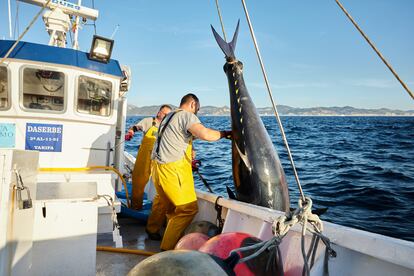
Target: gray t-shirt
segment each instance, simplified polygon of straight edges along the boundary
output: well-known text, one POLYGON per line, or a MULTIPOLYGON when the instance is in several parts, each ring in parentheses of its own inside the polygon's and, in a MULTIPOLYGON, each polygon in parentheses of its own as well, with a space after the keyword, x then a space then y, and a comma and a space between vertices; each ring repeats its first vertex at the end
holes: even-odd
MULTIPOLYGON (((145 135, 149 129, 153 126, 154 118, 150 117, 146 118, 145 118, 140 121, 135 125, 137 128, 142 130, 144 134, 145 135)), ((155 121, 156 125, 154 125, 158 128, 159 127, 159 123, 156 119, 155 121)))
POLYGON ((201 123, 197 116, 192 113, 187 111, 181 110, 182 111, 171 112, 167 115, 161 123, 159 130, 163 132, 159 148, 158 154, 156 153, 157 147, 158 139, 154 146, 152 155, 152 159, 157 161, 163 164, 173 162, 179 160, 184 156, 192 135, 188 130, 191 126, 197 123, 201 123), (164 130, 165 124, 172 115, 173 117, 164 130))

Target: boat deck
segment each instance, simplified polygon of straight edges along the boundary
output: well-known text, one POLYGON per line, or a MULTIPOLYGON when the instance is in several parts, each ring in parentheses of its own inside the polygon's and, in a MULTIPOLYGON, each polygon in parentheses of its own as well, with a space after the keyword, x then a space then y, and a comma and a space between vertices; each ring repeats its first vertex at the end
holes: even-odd
MULTIPOLYGON (((97 251, 96 260, 96 275, 102 276, 121 275, 126 275, 134 266, 147 257, 146 256, 124 253, 107 252, 97 251)), ((145 231, 145 225, 135 219, 117 216, 120 226, 120 231, 123 241, 123 248, 134 249, 156 252, 160 252, 160 241, 149 240, 145 231)), ((112 236, 111 234, 107 234, 103 235, 99 235, 97 246, 106 246, 113 247, 112 236)))

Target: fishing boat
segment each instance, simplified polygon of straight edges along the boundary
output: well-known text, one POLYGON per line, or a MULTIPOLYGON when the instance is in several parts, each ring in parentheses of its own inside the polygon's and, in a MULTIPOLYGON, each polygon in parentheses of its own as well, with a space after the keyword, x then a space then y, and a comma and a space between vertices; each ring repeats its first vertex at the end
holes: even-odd
MULTIPOLYGON (((89 54, 78 50, 77 27, 81 18, 96 20, 99 11, 61 0, 21 0, 42 7, 36 17, 44 11, 43 18, 50 37, 49 46, 16 40, 0 40, 0 177, 0 275, 125 275, 148 257, 159 253, 159 242, 148 239, 145 230, 145 219, 149 212, 132 213, 131 217, 119 216, 122 208, 128 212, 129 202, 127 169, 134 166, 135 158, 124 151, 123 137, 125 126, 127 103, 126 98, 131 79, 130 69, 111 58, 113 40, 95 35, 89 54), (73 27, 75 38, 71 49, 66 48, 66 33, 73 27)), ((246 233, 263 241, 273 241, 278 244, 284 275, 301 275, 304 270, 311 275, 414 275, 414 243, 326 222, 321 223, 306 208, 299 208, 288 217, 282 212, 222 197, 212 193, 197 190, 198 214, 193 221, 206 221, 220 226, 222 233, 246 233), (317 238, 302 226, 308 226, 304 218, 318 225, 317 238), (285 232, 275 240, 275 233, 282 225, 285 232)), ((147 185, 145 210, 149 210, 154 191, 152 185, 147 185)), ((195 266, 192 274, 197 275, 201 273, 195 266)))

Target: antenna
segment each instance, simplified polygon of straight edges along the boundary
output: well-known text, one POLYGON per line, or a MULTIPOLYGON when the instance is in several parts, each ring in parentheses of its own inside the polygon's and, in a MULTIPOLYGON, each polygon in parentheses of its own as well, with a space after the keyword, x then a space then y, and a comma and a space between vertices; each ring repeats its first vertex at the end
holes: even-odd
POLYGON ((9 26, 9 34, 11 40, 12 38, 12 31, 11 16, 11 7, 10 0, 8 0, 8 10, 9 26))
POLYGON ((111 39, 113 39, 114 36, 118 30, 120 26, 121 25, 117 24, 110 38, 111 39))
POLYGON ((81 0, 78 0, 78 5, 67 1, 61 0, 20 0, 18 1, 47 8, 50 9, 43 14, 43 19, 50 37, 49 44, 50 45, 62 47, 66 47, 66 35, 69 30, 71 22, 69 16, 76 16, 75 22, 73 27, 74 33, 73 49, 79 49, 78 43, 79 21, 80 17, 95 20, 98 18, 98 10, 88 8, 81 6, 81 0))
MULTIPOLYGON (((48 6, 48 8, 52 10, 58 7, 66 14, 71 14, 75 16, 85 17, 86 18, 91 20, 95 20, 97 19, 99 14, 98 10, 93 9, 81 6, 67 1, 61 0, 52 0, 48 6)), ((18 0, 18 1, 43 7, 47 2, 47 0, 18 0)))
MULTIPOLYGON (((72 48, 78 50, 79 48, 78 38, 79 30, 79 16, 76 16, 74 30, 74 38, 72 48)), ((78 0, 78 6, 81 6, 81 0, 78 0)))

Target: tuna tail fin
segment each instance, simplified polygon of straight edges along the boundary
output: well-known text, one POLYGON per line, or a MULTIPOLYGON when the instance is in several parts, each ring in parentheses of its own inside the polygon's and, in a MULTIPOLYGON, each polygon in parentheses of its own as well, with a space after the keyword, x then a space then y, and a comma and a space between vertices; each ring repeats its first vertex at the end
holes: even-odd
POLYGON ((236 45, 239 28, 239 26, 240 20, 238 20, 237 26, 231 42, 229 43, 228 43, 217 33, 212 25, 211 26, 214 36, 219 46, 224 53, 227 59, 235 59, 235 53, 234 55, 236 45))

